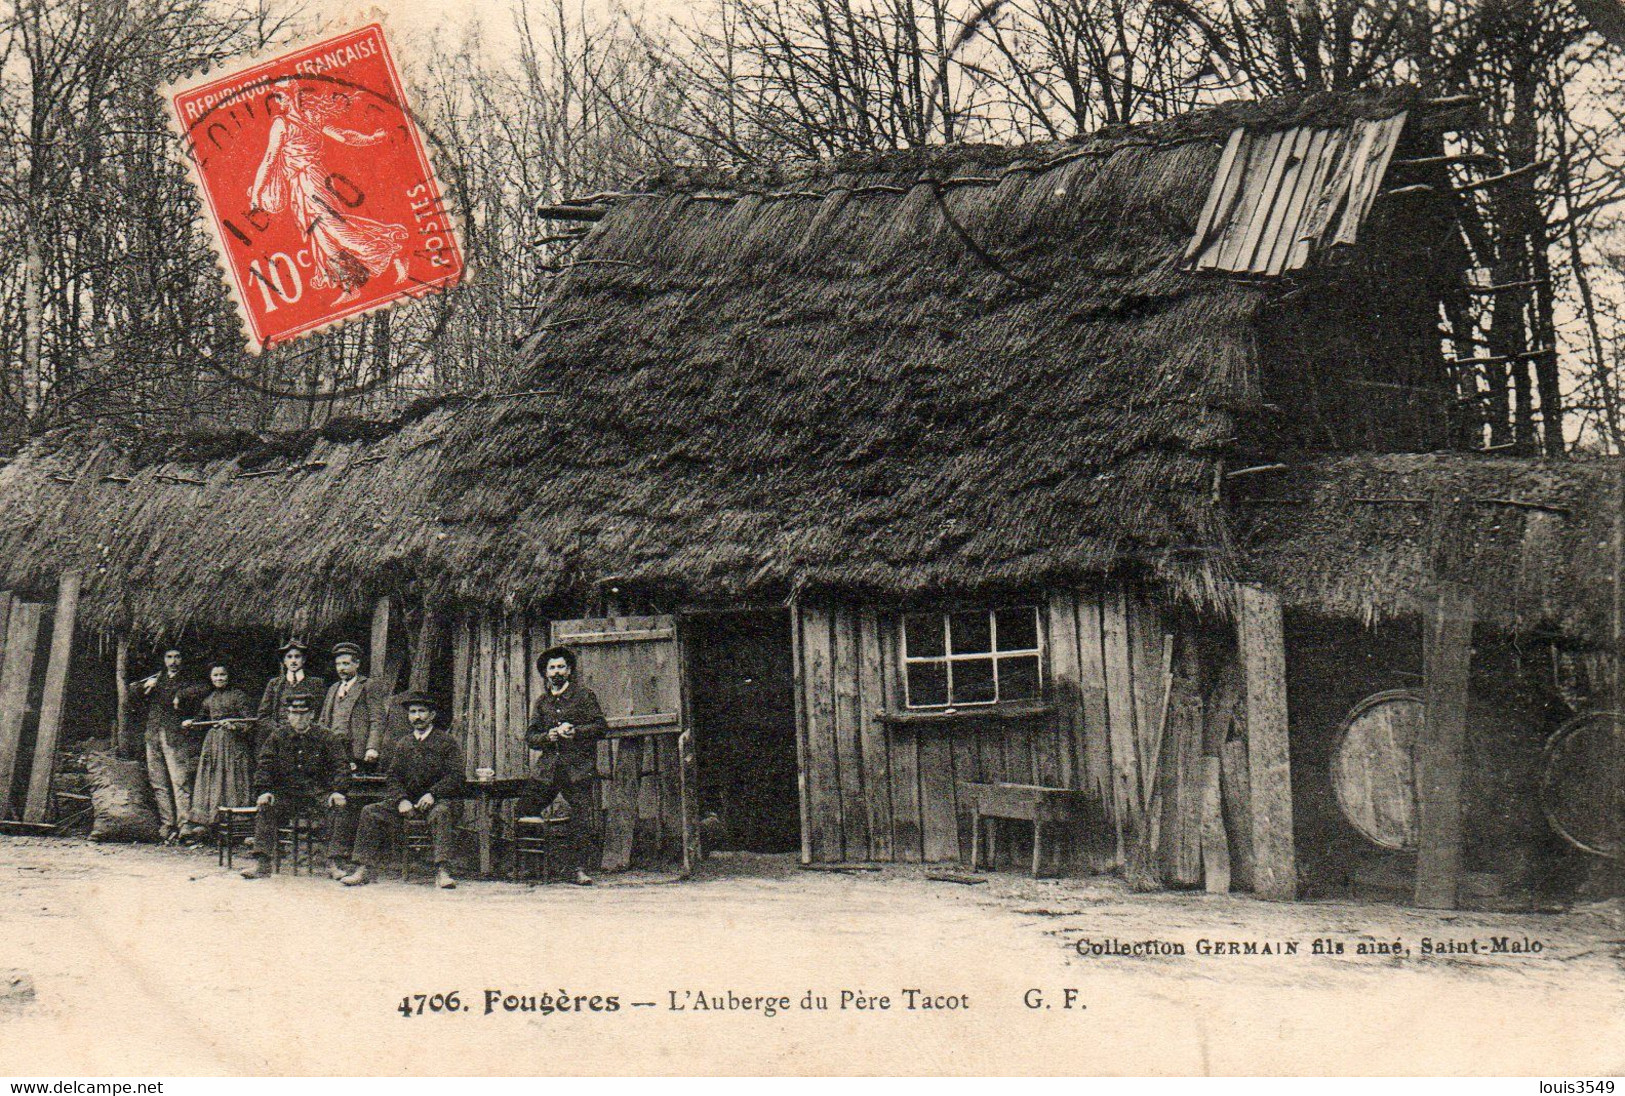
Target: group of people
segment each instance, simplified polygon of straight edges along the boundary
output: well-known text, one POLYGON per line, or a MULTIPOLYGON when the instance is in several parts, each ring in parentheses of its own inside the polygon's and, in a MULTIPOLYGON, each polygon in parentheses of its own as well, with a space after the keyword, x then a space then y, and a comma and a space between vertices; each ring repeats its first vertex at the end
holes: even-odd
MULTIPOLYGON (((441 724, 435 700, 420 690, 387 697, 381 684, 362 673, 362 649, 346 641, 332 648, 336 680, 331 684, 306 670, 308 646, 294 638, 279 648, 283 670, 265 684, 257 709, 232 680, 228 665, 212 662, 207 686, 190 680, 180 648, 165 650, 162 670, 130 686, 131 699, 146 706, 145 733, 148 772, 165 840, 197 841, 209 830, 220 807, 255 807, 254 863, 241 873, 250 880, 268 877, 279 828, 295 815, 325 819, 329 876, 349 887, 372 882, 388 842, 406 819, 422 819, 430 831, 437 886, 450 889, 458 801, 465 787, 465 760, 458 733, 441 724), (373 772, 383 777, 381 797, 364 805, 357 802, 356 775, 373 772), (405 713, 405 727, 398 729, 389 717, 393 708, 405 713)), ((599 823, 592 789, 597 776, 597 744, 609 727, 591 690, 575 683, 576 656, 569 648, 553 647, 536 659, 546 686, 533 705, 525 737, 531 753, 529 794, 519 803, 520 815, 539 814, 562 796, 568 811, 566 847, 574 862, 574 882, 587 886, 599 823)))

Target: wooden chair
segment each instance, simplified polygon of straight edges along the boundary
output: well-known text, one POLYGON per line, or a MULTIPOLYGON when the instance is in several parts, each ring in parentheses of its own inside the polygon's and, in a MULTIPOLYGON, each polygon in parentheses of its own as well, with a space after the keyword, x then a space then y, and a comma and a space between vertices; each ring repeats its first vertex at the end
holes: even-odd
POLYGON ((409 880, 413 857, 420 859, 433 850, 433 837, 427 820, 414 816, 409 816, 403 819, 399 837, 401 879, 404 883, 409 880))
POLYGON ((518 816, 513 822, 513 864, 511 874, 515 879, 534 879, 539 868, 540 877, 544 882, 556 875, 555 866, 550 862, 566 833, 570 819, 548 816, 518 816))
POLYGON ((302 863, 308 874, 315 875, 318 857, 317 850, 324 836, 325 827, 322 821, 300 811, 288 816, 278 830, 278 842, 273 854, 272 872, 281 873, 285 848, 291 874, 297 875, 302 863))
POLYGON ((240 807, 221 806, 217 808, 215 819, 215 837, 217 852, 217 863, 229 868, 233 866, 234 847, 253 836, 258 808, 254 806, 240 807))

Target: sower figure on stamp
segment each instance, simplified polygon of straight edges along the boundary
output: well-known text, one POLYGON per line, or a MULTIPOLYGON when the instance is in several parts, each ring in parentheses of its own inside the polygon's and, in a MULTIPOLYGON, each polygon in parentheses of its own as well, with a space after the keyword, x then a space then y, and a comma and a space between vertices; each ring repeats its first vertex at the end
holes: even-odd
POLYGON ((341 216, 333 211, 346 204, 334 188, 335 174, 327 167, 324 147, 328 141, 358 147, 380 144, 390 137, 386 130, 363 133, 338 126, 335 120, 352 112, 354 98, 344 89, 313 89, 300 84, 272 91, 266 98, 266 108, 272 115, 267 147, 249 192, 250 209, 276 214, 288 209, 310 244, 313 288, 339 288, 338 303, 354 299, 369 280, 393 268, 397 284, 406 282, 410 272, 402 255, 408 233, 403 225, 379 222, 347 210, 341 216))
POLYGON ((344 749, 332 734, 315 723, 315 694, 307 689, 291 689, 284 695, 284 721, 262 745, 257 759, 254 783, 256 792, 255 845, 256 863, 242 871, 244 878, 255 879, 268 877, 281 823, 302 812, 317 817, 325 814, 328 822, 328 858, 330 874, 341 875, 334 869, 351 839, 345 793, 350 780, 350 765, 344 749))
POLYGON ((361 672, 362 648, 353 642, 340 642, 333 649, 337 680, 327 690, 319 721, 340 739, 350 758, 359 767, 379 764, 386 748, 385 731, 388 702, 380 684, 361 672))
POLYGON ((397 698, 406 710, 411 733, 392 745, 383 800, 361 810, 353 857, 359 866, 341 881, 348 887, 369 884, 382 861, 386 837, 392 832, 398 834, 404 820, 411 817, 427 820, 432 838, 437 887, 450 888, 457 885, 449 870, 457 815, 454 797, 461 791, 465 776, 463 752, 452 733, 437 726, 435 703, 426 693, 411 691, 397 698))
POLYGON ((286 694, 295 689, 302 687, 320 700, 326 685, 322 677, 306 674, 307 646, 300 638, 292 637, 279 648, 283 671, 268 680, 263 690, 257 713, 259 721, 259 742, 261 746, 279 726, 285 709, 283 701, 286 694))
POLYGON ((570 812, 567 848, 573 860, 575 883, 589 886, 593 881, 586 871, 597 848, 598 816, 592 791, 597 775, 597 745, 609 728, 593 691, 574 682, 576 655, 566 647, 553 647, 540 654, 536 664, 544 676, 547 689, 535 700, 527 730, 527 745, 536 753, 530 772, 532 789, 521 809, 526 814, 541 813, 562 793, 570 812))
POLYGON ((128 694, 133 703, 145 703, 145 747, 147 771, 159 814, 161 838, 166 841, 174 839, 191 840, 203 831, 191 820, 191 793, 197 765, 197 749, 190 731, 182 727, 183 707, 195 702, 197 695, 196 683, 184 672, 184 659, 180 649, 172 647, 164 651, 162 670, 129 686, 128 694))

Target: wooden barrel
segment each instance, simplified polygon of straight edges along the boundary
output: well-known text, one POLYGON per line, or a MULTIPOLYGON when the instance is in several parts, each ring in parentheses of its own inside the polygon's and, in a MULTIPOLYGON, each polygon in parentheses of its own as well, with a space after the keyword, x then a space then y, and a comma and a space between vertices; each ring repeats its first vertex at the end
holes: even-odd
POLYGON ((1357 703, 1343 723, 1331 765, 1330 776, 1336 801, 1343 815, 1357 831, 1381 848, 1409 851, 1417 848, 1417 811, 1413 751, 1423 723, 1424 701, 1419 693, 1408 690, 1394 690, 1374 694, 1357 703))
POLYGON ((1614 776, 1619 738, 1625 730, 1625 719, 1610 712, 1595 711, 1580 714, 1556 731, 1545 746, 1540 787, 1540 804, 1548 824, 1569 843, 1590 854, 1615 860, 1625 855, 1625 845, 1620 836, 1625 830, 1625 794, 1615 785, 1614 776))

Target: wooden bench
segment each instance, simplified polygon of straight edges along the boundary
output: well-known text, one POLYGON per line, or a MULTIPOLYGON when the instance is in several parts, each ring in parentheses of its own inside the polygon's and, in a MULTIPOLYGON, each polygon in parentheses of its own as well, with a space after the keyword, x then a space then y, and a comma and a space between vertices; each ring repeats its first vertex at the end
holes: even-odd
POLYGON ((1003 819, 1032 822, 1034 831, 1031 876, 1039 878, 1043 862, 1043 838, 1046 824, 1076 822, 1085 819, 1085 797, 1082 791, 1037 785, 1008 783, 988 783, 961 781, 958 786, 961 799, 972 806, 971 871, 979 870, 982 821, 988 819, 990 848, 996 851, 997 821, 1003 819))

